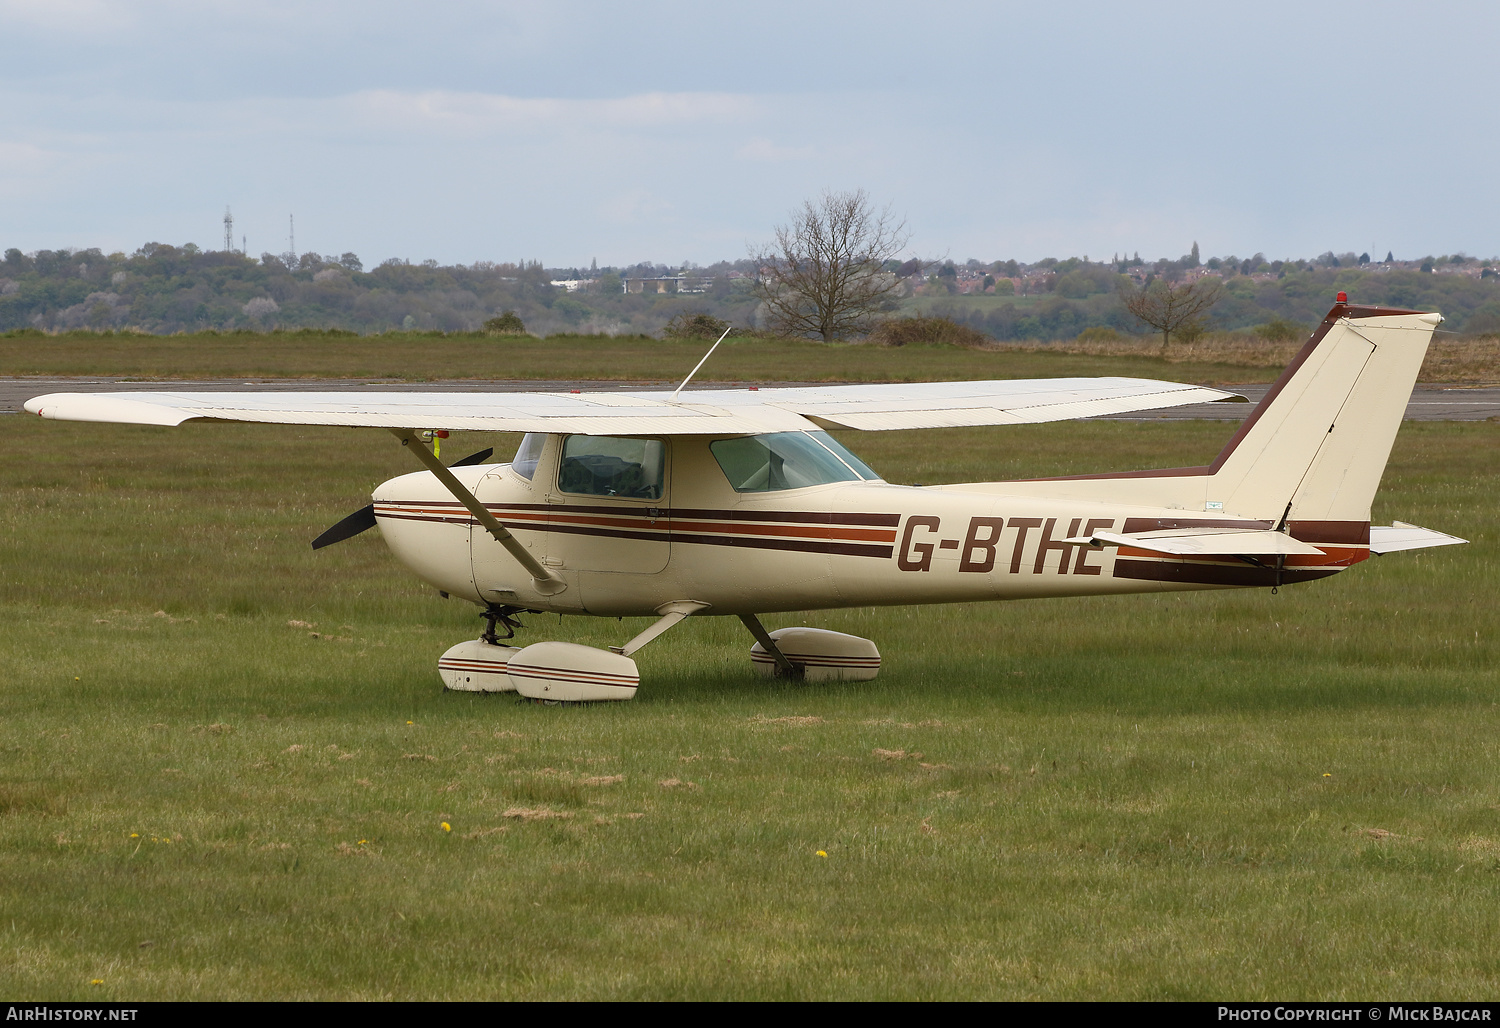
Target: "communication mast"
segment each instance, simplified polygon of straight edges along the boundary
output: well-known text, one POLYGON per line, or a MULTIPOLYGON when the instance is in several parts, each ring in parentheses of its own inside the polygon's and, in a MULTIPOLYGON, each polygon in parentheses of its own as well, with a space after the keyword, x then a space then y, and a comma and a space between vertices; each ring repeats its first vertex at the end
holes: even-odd
POLYGON ((224 250, 227 252, 234 252, 233 241, 233 218, 229 207, 227 204, 223 220, 224 226, 224 250))
POLYGON ((295 241, 294 230, 294 216, 289 213, 289 253, 294 260, 296 257, 295 241))

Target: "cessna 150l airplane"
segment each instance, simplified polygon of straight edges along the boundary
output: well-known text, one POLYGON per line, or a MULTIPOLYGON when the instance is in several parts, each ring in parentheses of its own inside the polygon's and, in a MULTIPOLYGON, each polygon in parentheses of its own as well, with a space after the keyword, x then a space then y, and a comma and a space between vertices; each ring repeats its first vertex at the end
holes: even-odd
POLYGON ((27 401, 25 410, 51 419, 173 426, 194 420, 375 427, 389 429, 428 469, 380 484, 370 505, 322 535, 315 548, 377 525, 396 556, 439 591, 479 604, 490 623, 482 637, 455 645, 439 661, 440 677, 451 690, 508 691, 547 701, 629 700, 640 682, 631 654, 689 615, 736 615, 755 637, 751 660, 762 673, 859 680, 876 676, 881 658, 872 641, 807 627, 766 632, 758 615, 791 610, 1242 587, 1272 587, 1331 576, 1375 554, 1465 541, 1406 524, 1371 528, 1370 506, 1439 314, 1348 304, 1344 294, 1213 463, 1204 467, 925 487, 890 485, 823 429, 883 430, 1033 423, 1239 397, 1206 387, 1120 378, 970 382, 659 392, 480 393, 55 393, 27 401), (654 625, 610 651, 555 640, 510 647, 518 614, 525 611, 616 616, 658 615, 654 625), (440 429, 526 432, 512 462, 444 466, 422 438, 440 429))

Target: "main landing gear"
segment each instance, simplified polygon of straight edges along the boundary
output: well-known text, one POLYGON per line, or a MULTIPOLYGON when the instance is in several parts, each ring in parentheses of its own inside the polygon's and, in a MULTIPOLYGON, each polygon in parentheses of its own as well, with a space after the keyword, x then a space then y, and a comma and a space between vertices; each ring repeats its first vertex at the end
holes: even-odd
MULTIPOLYGON (((516 607, 491 606, 483 614, 488 628, 478 639, 464 641, 449 649, 438 661, 440 677, 448 690, 478 692, 514 692, 532 699, 551 702, 619 701, 633 698, 639 686, 639 672, 631 655, 688 616, 708 609, 708 603, 688 600, 665 603, 656 609, 660 619, 624 645, 605 650, 573 643, 550 641, 518 647, 507 644, 521 624, 514 615, 529 612, 516 607)), ((754 614, 740 614, 740 619, 757 641, 750 652, 752 666, 760 675, 817 681, 868 681, 877 677, 881 657, 873 641, 823 629, 796 627, 768 632, 754 614)))

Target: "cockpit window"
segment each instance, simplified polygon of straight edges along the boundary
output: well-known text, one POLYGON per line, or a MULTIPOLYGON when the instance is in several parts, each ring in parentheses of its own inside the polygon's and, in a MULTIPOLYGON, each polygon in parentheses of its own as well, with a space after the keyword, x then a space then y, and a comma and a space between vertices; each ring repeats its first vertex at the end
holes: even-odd
POLYGON ((663 493, 665 446, 661 440, 601 436, 571 435, 564 440, 558 483, 559 490, 567 493, 647 499, 660 499, 663 493))
POLYGON ((834 440, 822 432, 785 432, 720 440, 710 443, 710 449, 733 488, 739 492, 777 491, 846 481, 879 480, 877 475, 834 440))
POLYGON ((546 438, 544 433, 527 433, 522 439, 511 465, 513 471, 527 480, 533 479, 538 462, 542 454, 546 438))

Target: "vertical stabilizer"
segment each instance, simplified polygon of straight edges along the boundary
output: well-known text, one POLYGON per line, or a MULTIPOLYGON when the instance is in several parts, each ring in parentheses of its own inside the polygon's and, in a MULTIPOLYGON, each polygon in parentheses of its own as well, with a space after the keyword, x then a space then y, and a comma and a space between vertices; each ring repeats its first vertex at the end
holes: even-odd
POLYGON ((1265 520, 1368 522, 1373 499, 1439 315, 1398 309, 1353 306, 1340 302, 1334 308, 1209 469, 1208 501, 1222 502, 1225 513, 1265 520))

